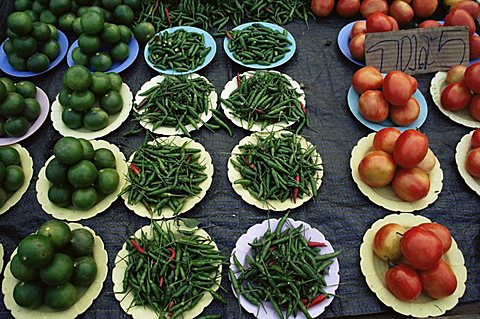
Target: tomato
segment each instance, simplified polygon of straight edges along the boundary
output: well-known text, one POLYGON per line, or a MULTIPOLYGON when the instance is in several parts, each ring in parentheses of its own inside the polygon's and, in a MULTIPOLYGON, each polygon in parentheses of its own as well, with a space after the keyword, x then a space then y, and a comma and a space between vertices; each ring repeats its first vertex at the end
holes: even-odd
POLYGON ((376 123, 382 122, 388 118, 389 110, 388 103, 383 94, 382 91, 376 90, 368 90, 360 95, 359 100, 359 111, 364 118, 369 121, 376 123))
POLYGON ((360 7, 360 12, 362 16, 366 19, 372 14, 376 12, 381 12, 385 14, 388 14, 388 8, 389 10, 388 3, 384 0, 363 0, 360 7))
POLYGON ((409 129, 401 133, 396 142, 394 147, 393 154, 395 160, 398 165, 404 168, 412 168, 416 166, 423 160, 427 153, 428 149, 428 140, 426 136, 418 130, 409 129))
POLYGON ((410 82, 412 86, 412 90, 411 94, 413 95, 416 91, 418 88, 418 84, 417 79, 410 75, 408 75, 410 82))
POLYGON ((429 175, 422 170, 418 168, 410 168, 406 169, 398 169, 392 181, 392 187, 396 195, 401 199, 405 201, 411 202, 420 200, 427 196, 430 189, 430 182, 429 175))
POLYGON ((356 60, 360 61, 364 61, 365 59, 365 40, 366 34, 358 34, 350 41, 349 48, 351 56, 356 60))
POLYGON ((479 8, 480 8, 479 4, 474 1, 473 1, 467 0, 469 1, 461 1, 455 4, 452 8, 453 9, 463 9, 469 13, 472 17, 474 19, 478 18, 479 14, 479 8))
POLYGON ((368 185, 372 187, 382 187, 387 185, 391 182, 393 178, 395 173, 396 165, 391 155, 385 152, 381 151, 372 151, 367 153, 359 164, 358 169, 359 174, 362 181, 368 185))
POLYGON ((431 172, 432 171, 436 164, 436 158, 431 149, 429 148, 425 157, 416 167, 427 173, 431 172))
POLYGON ((385 275, 385 279, 387 286, 389 290, 397 299, 408 302, 416 300, 420 294, 422 290, 422 284, 419 276, 415 270, 411 267, 405 264, 401 263, 391 268, 387 271, 385 275))
POLYGON ((355 16, 359 11, 360 7, 360 0, 339 0, 337 3, 336 10, 337 12, 341 17, 348 18, 355 16))
POLYGON ((368 90, 373 90, 381 88, 383 82, 383 78, 379 70, 371 66, 367 66, 360 69, 355 72, 352 78, 352 84, 355 90, 358 94, 362 94, 364 92, 368 90))
POLYGON ((438 22, 435 20, 427 20, 419 24, 419 28, 429 28, 438 27, 442 27, 442 25, 438 22))
POLYGON ((400 26, 403 26, 407 24, 412 20, 414 16, 414 12, 411 6, 407 3, 403 1, 399 0, 396 0, 391 3, 389 10, 389 15, 396 19, 396 20, 400 26))
POLYGON ((469 45, 470 59, 475 59, 479 57, 480 57, 480 37, 476 34, 471 37, 470 36, 469 45))
POLYGON ((366 29, 366 21, 357 21, 353 26, 350 32, 349 37, 351 39, 353 39, 356 35, 360 34, 364 34, 367 32, 366 29))
POLYGON ((392 24, 392 31, 397 30, 399 30, 399 26, 397 20, 391 16, 387 16, 391 22, 392 24))
POLYGON ((467 155, 466 166, 466 168, 467 172, 474 177, 479 178, 480 178, 480 147, 472 149, 467 155))
POLYGON ((433 14, 436 10, 438 5, 438 0, 414 0, 413 3, 413 9, 416 16, 423 18, 427 18, 433 15, 433 14))
POLYGON ((474 19, 472 17, 466 10, 462 9, 454 9, 450 11, 450 13, 445 17, 445 21, 444 25, 447 26, 466 26, 468 27, 470 36, 472 36, 475 32, 476 28, 474 19))
POLYGON ((441 258, 443 252, 442 248, 442 244, 439 238, 433 232, 417 227, 412 227, 404 233, 401 242, 401 250, 404 257, 414 268, 422 270, 429 269, 435 266, 441 258))
POLYGON ((384 77, 383 87, 383 91, 386 99, 390 104, 395 105, 405 105, 411 97, 412 93, 412 84, 408 75, 401 71, 391 71, 384 77))
POLYGON ((479 147, 480 147, 480 128, 474 131, 471 138, 471 148, 473 149, 479 147))
POLYGON ((480 95, 474 95, 472 98, 468 109, 469 113, 475 120, 480 121, 480 95))
POLYGON ((332 11, 334 7, 334 0, 312 0, 311 3, 311 9, 314 14, 319 17, 325 17, 329 15, 332 11))
POLYGON ((389 114, 390 118, 396 125, 401 126, 407 126, 414 122, 418 117, 420 113, 420 107, 416 99, 412 97, 409 100, 406 105, 402 106, 391 106, 389 114))
POLYGON ((438 223, 423 223, 417 226, 419 227, 432 232, 439 238, 442 244, 442 251, 444 255, 450 248, 452 243, 452 237, 450 232, 447 227, 444 226, 438 223))
POLYGON ((367 29, 367 33, 386 32, 392 31, 393 30, 393 26, 390 20, 387 15, 381 12, 376 12, 368 16, 366 23, 367 29))
POLYGON ((446 109, 446 110, 455 111, 461 110, 468 106, 471 100, 471 95, 470 91, 467 87, 463 81, 458 83, 454 83, 450 84, 446 87, 444 89, 441 94, 441 103, 442 107, 446 109))
POLYGON ((467 67, 462 65, 457 65, 453 66, 448 70, 446 80, 448 84, 454 83, 463 82, 464 78, 464 74, 466 70, 467 67))
POLYGON ((376 232, 373 243, 373 249, 376 256, 381 259, 387 262, 391 261, 395 261, 399 260, 402 256, 400 246, 401 237, 406 230, 404 227, 396 223, 390 223, 383 226, 376 232))
POLYGON ((392 127, 388 127, 380 130, 375 134, 373 142, 373 148, 376 150, 381 150, 390 154, 392 154, 395 143, 398 137, 401 133, 398 129, 392 127))
POLYGON ((441 258, 434 267, 430 269, 424 270, 419 271, 420 279, 425 293, 432 298, 437 299, 443 298, 452 295, 455 291, 457 287, 457 279, 455 274, 447 262, 446 262, 441 258))
POLYGON ((464 77, 464 81, 467 87, 472 91, 477 94, 480 94, 480 62, 477 62, 467 67, 464 77))

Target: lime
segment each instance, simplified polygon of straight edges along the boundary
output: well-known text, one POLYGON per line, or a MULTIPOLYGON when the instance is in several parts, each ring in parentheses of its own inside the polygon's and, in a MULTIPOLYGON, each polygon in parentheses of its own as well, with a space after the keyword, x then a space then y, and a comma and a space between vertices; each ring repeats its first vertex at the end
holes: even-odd
POLYGON ((32 82, 24 80, 19 82, 15 83, 16 92, 23 96, 23 98, 34 98, 36 97, 37 89, 35 85, 32 82))
POLYGON ((24 35, 29 34, 32 30, 32 24, 33 24, 31 19, 26 13, 22 12, 12 12, 7 18, 7 25, 9 29, 13 32, 18 35, 24 35))
POLYGON ((93 131, 97 131, 100 130, 104 128, 108 125, 109 119, 108 115, 105 111, 98 107, 92 107, 84 116, 83 123, 86 129, 93 131))
POLYGON ((0 114, 6 117, 8 117, 21 114, 25 106, 25 100, 23 96, 18 93, 14 92, 9 92, 11 93, 8 93, 5 99, 1 102, 0 107, 0 114))
POLYGON ((60 163, 68 165, 72 165, 78 162, 82 159, 83 154, 83 150, 82 145, 76 138, 72 137, 63 137, 57 141, 54 147, 54 153, 55 157, 60 163))
MULTIPOLYGON (((103 17, 104 19, 106 18, 105 15, 107 11, 97 5, 93 5, 88 8, 87 12, 93 12, 97 13, 103 17)), ((102 27, 103 29, 103 24, 102 27)))
POLYGON ((109 9, 113 9, 120 4, 121 4, 121 0, 103 0, 101 1, 104 8, 109 9))
POLYGON ((49 24, 56 25, 57 20, 55 15, 52 11, 48 10, 44 10, 40 13, 39 20, 42 22, 49 24))
POLYGON ((6 135, 14 137, 23 135, 27 132, 29 127, 29 123, 28 121, 24 116, 20 115, 21 116, 13 116, 9 118, 4 122, 3 126, 4 132, 5 130, 6 135))
MULTIPOLYGON (((0 160, 0 181, 1 183, 4 179, 6 174, 6 168, 4 164, 0 160)), ((93 157, 92 158, 93 160, 93 157)))
POLYGON ((73 263, 72 259, 68 255, 61 253, 55 253, 51 261, 48 265, 44 267, 39 270, 39 274, 42 281, 46 284, 50 286, 58 285, 62 285, 68 282, 73 274, 73 263))
POLYGON ((2 188, 0 188, 0 207, 4 205, 8 198, 6 191, 2 188))
POLYGON ((45 173, 46 173, 46 178, 52 183, 56 185, 65 184, 69 183, 68 182, 67 176, 68 168, 69 168, 67 165, 60 163, 58 159, 54 158, 47 164, 47 165, 45 173))
POLYGON ((18 254, 17 254, 12 258, 10 266, 10 270, 15 278, 21 281, 30 281, 36 279, 38 276, 38 270, 34 268, 28 267, 26 266, 21 262, 18 254))
POLYGON ((54 40, 50 40, 42 44, 40 51, 45 54, 48 58, 50 62, 51 62, 57 58, 60 53, 60 47, 58 41, 54 40))
POLYGON ((94 163, 98 170, 99 170, 106 168, 115 168, 116 166, 116 160, 114 155, 112 151, 108 149, 104 148, 100 148, 96 150, 95 149, 94 162, 94 163))
POLYGON ((72 230, 72 237, 70 241, 70 244, 68 248, 69 253, 75 256, 79 257, 89 255, 91 255, 93 251, 95 241, 93 236, 91 232, 84 228, 79 228, 72 230))
POLYGON ((49 40, 51 36, 51 31, 50 29, 45 23, 41 22, 34 22, 32 26, 32 35, 34 39, 41 42, 49 40))
POLYGON ((115 169, 111 168, 103 168, 105 169, 101 169, 98 173, 98 177, 95 183, 95 187, 98 192, 105 195, 113 193, 117 188, 119 183, 119 175, 117 171, 115 169))
POLYGON ((59 15, 60 15, 67 12, 71 9, 71 1, 69 0, 50 0, 49 5, 50 9, 54 14, 59 15))
POLYGON ((41 112, 41 107, 37 100, 33 98, 29 98, 25 99, 25 107, 22 113, 22 114, 29 122, 33 122, 37 119, 41 112))
POLYGON ((79 65, 86 66, 89 64, 89 60, 90 58, 88 54, 82 52, 80 48, 78 47, 76 47, 72 52, 72 59, 74 63, 74 64, 79 65))
POLYGON ((32 0, 15 0, 14 3, 15 12, 16 11, 24 11, 30 9, 32 6, 32 0))
POLYGON ((132 10, 136 11, 141 9, 141 4, 140 0, 123 0, 123 4, 125 4, 129 6, 132 10))
POLYGON ((67 207, 71 206, 71 199, 73 191, 73 189, 68 185, 51 185, 48 191, 48 197, 49 201, 56 205, 60 207, 67 207))
POLYGON ((12 147, 8 146, 4 146, 6 147, 0 147, 0 160, 5 166, 14 165, 21 165, 20 155, 19 154, 17 150, 12 147))
POLYGON ((71 236, 71 231, 69 226, 63 221, 53 219, 46 222, 39 227, 37 233, 46 236, 51 241, 55 249, 61 248, 65 246, 70 242, 71 236))
POLYGON ((29 36, 20 36, 22 37, 17 37, 13 39, 13 44, 14 52, 19 56, 25 58, 27 58, 33 55, 37 50, 37 42, 33 37, 29 36))
POLYGON ((83 32, 84 32, 91 35, 95 35, 101 32, 104 26, 105 21, 103 15, 93 11, 89 10, 88 12, 81 16, 81 23, 83 32))
POLYGON ((109 114, 112 115, 117 113, 120 112, 123 107, 123 101, 122 97, 118 91, 111 90, 108 93, 101 97, 100 102, 100 107, 104 110, 109 114))
POLYGON ((90 256, 83 256, 75 260, 74 265, 74 273, 72 277, 72 282, 77 285, 82 286, 89 286, 95 280, 97 273, 97 266, 94 258, 90 256))
POLYGON ((118 26, 121 34, 121 41, 128 44, 130 41, 132 37, 132 33, 131 30, 127 27, 123 25, 120 25, 118 26))
POLYGON ((24 13, 25 13, 29 16, 33 23, 34 22, 39 20, 39 14, 36 12, 32 10, 25 10, 24 13))
POLYGON ((94 71, 106 71, 111 68, 112 64, 112 60, 108 54, 104 52, 98 52, 90 58, 90 65, 94 71))
POLYGON ((37 53, 33 55, 27 60, 27 68, 32 72, 36 73, 44 71, 48 69, 49 64, 49 60, 47 56, 43 53, 37 53))
POLYGON ((71 108, 65 108, 62 112, 62 121, 68 128, 73 129, 78 129, 82 127, 83 127, 83 118, 84 114, 71 108))
POLYGON ((74 190, 72 196, 72 203, 74 207, 75 208, 81 210, 87 210, 91 208, 96 204, 97 198, 97 194, 94 188, 92 187, 88 187, 86 188, 82 188, 74 190))
POLYGON ((74 13, 70 12, 69 12, 67 13, 66 13, 61 16, 60 17, 58 21, 59 27, 61 30, 67 33, 71 33, 73 30, 73 22, 75 21, 76 17, 74 13))
POLYGON ((13 39, 8 39, 4 42, 3 46, 3 50, 7 55, 14 52, 13 43, 13 39))
POLYGON ((55 310, 62 310, 67 309, 73 305, 76 301, 77 297, 77 291, 75 286, 72 283, 68 282, 64 284, 57 286, 51 286, 46 288, 45 295, 45 304, 51 308, 55 310))
POLYGON ((81 160, 81 161, 70 167, 68 171, 68 180, 70 184, 76 188, 84 188, 90 186, 94 183, 97 178, 97 170, 95 166, 91 161, 85 160, 81 160))
POLYGON ((129 6, 122 4, 115 7, 113 14, 114 20, 115 20, 117 24, 121 24, 128 25, 132 24, 134 17, 134 12, 129 6))
MULTIPOLYGON (((7 90, 6 86, 2 83, 4 82, 0 82, 0 101, 2 101, 6 98, 7 94, 7 90)), ((108 76, 106 76, 106 80, 108 84, 108 88, 110 86, 108 76)))
POLYGON ((105 26, 101 36, 102 41, 107 42, 105 43, 113 44, 118 42, 121 40, 121 36, 120 29, 117 25, 109 23, 105 23, 105 26))
POLYGON ((82 91, 87 89, 90 85, 92 80, 90 71, 86 67, 78 65, 74 65, 67 70, 64 76, 67 86, 71 89, 75 91, 82 91))
POLYGON ((34 0, 32 4, 32 10, 37 13, 40 14, 40 13, 48 8, 48 2, 47 5, 42 4, 42 2, 37 0, 34 0))
POLYGON ((60 92, 58 96, 59 103, 64 107, 66 107, 70 106, 71 93, 68 88, 66 88, 64 87, 60 92))
POLYGON ((110 54, 114 62, 115 61, 123 61, 128 58, 129 54, 129 49, 128 45, 122 42, 119 42, 111 47, 110 50, 110 54))
POLYGON ((112 90, 120 91, 123 82, 122 79, 119 74, 112 72, 106 74, 109 76, 110 82, 110 86, 112 90))
POLYGON ((16 303, 21 307, 28 308, 32 309, 37 308, 43 304, 45 287, 41 283, 37 282, 25 282, 19 281, 16 285, 13 292, 13 297, 16 303))
MULTIPOLYGON (((80 6, 77 10, 77 16, 80 17, 84 15, 84 14, 88 12, 89 6, 84 5, 80 6)), ((78 1, 75 2, 78 3, 78 1)))
POLYGON ((101 46, 101 41, 99 37, 94 35, 90 35, 85 33, 83 33, 79 36, 78 41, 78 45, 82 51, 82 52, 87 53, 94 53, 99 51, 101 46))
POLYGON ((20 166, 16 165, 10 165, 6 167, 6 173, 2 183, 4 189, 8 191, 15 191, 17 190, 24 184, 25 178, 23 170, 20 166))
POLYGON ((58 30, 54 25, 50 24, 48 24, 49 29, 50 27, 51 33, 51 39, 54 40, 58 40, 58 30))
POLYGON ((134 33, 135 37, 139 42, 144 44, 148 42, 155 34, 155 30, 154 25, 148 22, 141 22, 136 25, 134 29, 134 33))
POLYGON ((50 262, 53 257, 54 253, 54 248, 52 244, 47 237, 39 234, 31 234, 22 239, 18 246, 17 254, 19 255, 20 260, 24 265, 28 267, 39 268, 46 266, 50 262))
POLYGON ((15 86, 12 80, 8 78, 4 77, 0 77, 0 81, 4 84, 7 90, 7 92, 15 92, 16 90, 15 86))
POLYGON ((81 17, 76 17, 72 24, 72 29, 75 35, 78 36, 83 33, 81 25, 81 17))
POLYGON ((110 83, 109 76, 102 72, 94 72, 92 75, 92 82, 90 88, 91 91, 97 95, 104 94, 108 92, 110 88, 110 83))
POLYGON ((93 160, 94 156, 94 151, 93 146, 90 141, 87 140, 83 138, 79 138, 77 139, 81 142, 83 150, 83 155, 82 159, 90 161, 93 160))
POLYGON ((27 60, 19 56, 15 53, 10 53, 7 57, 9 64, 16 70, 22 71, 26 71, 27 69, 27 60))
POLYGON ((74 91, 71 95, 70 104, 71 102, 71 108, 74 108, 73 109, 81 112, 89 110, 95 103, 95 95, 89 90, 85 90, 83 91, 74 91))

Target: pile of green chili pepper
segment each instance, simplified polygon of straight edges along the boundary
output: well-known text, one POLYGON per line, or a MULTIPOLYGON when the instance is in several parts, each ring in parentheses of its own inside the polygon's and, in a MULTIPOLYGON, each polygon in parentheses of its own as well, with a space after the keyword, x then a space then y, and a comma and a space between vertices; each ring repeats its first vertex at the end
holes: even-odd
POLYGON ((205 42, 204 35, 196 32, 191 32, 180 29, 173 32, 165 32, 157 34, 149 41, 148 52, 148 60, 156 67, 162 70, 171 69, 178 72, 184 72, 195 69, 204 63, 207 55, 211 50, 211 47, 206 47, 205 42))
POLYGON ((217 300, 225 304, 225 299, 214 290, 217 280, 221 276, 220 269, 221 263, 226 260, 214 246, 211 239, 198 235, 195 230, 183 230, 174 226, 173 230, 168 226, 162 228, 157 222, 152 222, 150 236, 142 232, 139 238, 132 237, 126 242, 128 251, 127 264, 123 281, 123 291, 134 295, 132 306, 147 306, 153 309, 159 318, 164 318, 168 315, 170 319, 183 318, 183 314, 194 307, 202 298, 205 293, 210 293, 217 300))
POLYGON ((132 205, 143 203, 151 213, 160 215, 162 210, 167 207, 171 209, 176 216, 179 213, 187 200, 192 197, 197 196, 202 190, 200 184, 207 179, 206 168, 205 164, 200 162, 201 150, 196 148, 188 148, 188 142, 180 146, 175 145, 166 141, 156 140, 151 143, 145 143, 136 150, 128 172, 127 180, 128 184, 122 191, 120 195, 128 192, 128 203, 132 205))
POLYGON ((155 86, 140 94, 146 98, 140 104, 135 106, 139 113, 136 119, 153 125, 153 131, 160 127, 174 127, 178 130, 181 130, 185 135, 190 136, 185 126, 191 125, 198 129, 200 123, 203 123, 201 119, 201 114, 207 114, 212 107, 208 96, 215 90, 214 86, 201 77, 191 78, 188 76, 167 76, 155 86))
POLYGON ((252 128, 254 124, 260 125, 263 131, 267 126, 282 122, 286 123, 295 122, 299 124, 297 134, 305 124, 308 126, 309 122, 304 104, 298 100, 302 95, 292 85, 289 80, 281 74, 276 72, 257 71, 251 76, 244 75, 242 76, 237 75, 237 83, 238 87, 232 91, 228 99, 221 99, 221 102, 227 106, 233 115, 248 123, 248 129, 252 128))
POLYGON ((237 295, 241 295, 252 304, 259 306, 263 300, 271 302, 278 316, 284 318, 282 309, 286 311, 285 319, 292 315, 296 317, 300 310, 308 318, 312 318, 308 312, 308 308, 318 304, 330 296, 324 289, 326 285, 324 277, 328 272, 329 266, 334 262, 334 258, 339 255, 340 251, 327 254, 320 254, 317 248, 326 247, 324 243, 310 241, 304 238, 304 232, 303 225, 293 228, 287 224, 287 230, 281 231, 286 222, 288 215, 287 213, 279 222, 274 232, 268 229, 261 239, 255 238, 251 244, 251 255, 246 255, 246 267, 242 266, 235 254, 231 257, 238 272, 237 274, 229 267, 229 277, 237 295))
POLYGON ((235 169, 241 174, 241 178, 233 182, 242 186, 255 198, 261 201, 278 200, 282 202, 291 199, 295 204, 297 199, 306 196, 317 196, 317 173, 322 170, 321 164, 317 162, 317 158, 315 146, 311 145, 307 148, 302 147, 300 141, 302 137, 294 134, 282 132, 277 136, 274 132, 264 136, 256 134, 258 140, 256 144, 249 143, 239 146, 240 153, 232 156, 230 160, 235 169))
POLYGON ((287 53, 291 50, 289 47, 292 43, 287 38, 287 32, 285 28, 283 33, 260 24, 255 23, 241 30, 234 30, 226 33, 229 39, 228 48, 232 53, 234 58, 245 64, 249 64, 270 65, 283 59, 287 53))

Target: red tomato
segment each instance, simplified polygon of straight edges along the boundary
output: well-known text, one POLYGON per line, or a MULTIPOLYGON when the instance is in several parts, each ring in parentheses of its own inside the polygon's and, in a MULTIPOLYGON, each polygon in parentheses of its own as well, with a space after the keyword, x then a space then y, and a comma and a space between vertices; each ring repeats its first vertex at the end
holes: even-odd
POLYGON ((464 77, 464 81, 467 87, 472 91, 477 94, 480 94, 480 62, 477 62, 467 67, 464 77))
POLYGON ((424 198, 428 193, 430 189, 430 182, 429 175, 422 170, 418 168, 410 168, 406 169, 398 169, 392 181, 392 187, 396 195, 402 200, 410 202, 417 201, 424 198))
POLYGON ((385 76, 383 84, 383 91, 386 99, 390 104, 395 105, 405 105, 408 101, 412 94, 412 84, 408 75, 401 71, 391 71, 385 76))
POLYGON ((410 75, 407 76, 409 77, 412 87, 412 94, 411 92, 412 96, 416 91, 418 88, 418 84, 417 79, 410 75))
POLYGON ((429 148, 425 157, 416 167, 427 173, 431 172, 432 171, 436 164, 436 158, 431 149, 429 148))
POLYGON ((466 163, 466 169, 468 173, 474 177, 479 178, 480 178, 480 147, 472 149, 469 153, 468 152, 466 163))
POLYGON ((474 36, 470 37, 469 44, 470 59, 475 59, 479 57, 480 57, 480 37, 477 35, 472 35, 474 36))
POLYGON ((364 92, 368 90, 373 90, 381 88, 383 82, 383 78, 379 70, 371 66, 367 66, 360 69, 355 72, 352 78, 352 84, 355 90, 358 94, 362 94, 364 92))
POLYGON ((416 16, 423 18, 427 18, 431 16, 436 11, 438 4, 438 0, 414 0, 413 3, 413 9, 416 16))
POLYGON ((359 102, 359 110, 362 116, 369 121, 376 123, 382 122, 388 118, 389 110, 388 103, 383 95, 382 91, 376 90, 368 90, 360 95, 359 102))
POLYGON ((457 287, 457 279, 454 272, 448 264, 441 258, 433 268, 419 271, 420 279, 423 287, 423 291, 432 298, 438 299, 452 295, 455 291, 457 287))
POLYGON ((472 98, 468 109, 469 113, 475 120, 480 121, 480 95, 474 95, 472 98))
POLYGON ((360 7, 360 0, 339 0, 337 3, 336 10, 337 12, 341 17, 348 18, 355 16, 359 11, 360 7))
POLYGON ((450 249, 452 242, 452 237, 450 231, 444 226, 438 223, 423 223, 417 226, 419 227, 432 232, 439 238, 442 244, 442 249, 443 253, 445 253, 450 249))
POLYGON ((391 154, 393 153, 394 146, 396 141, 398 137, 401 133, 398 129, 392 127, 388 127, 382 129, 375 134, 373 142, 373 148, 376 150, 381 150, 391 154))
POLYGON ((404 227, 396 223, 390 223, 383 226, 376 232, 373 243, 373 249, 376 256, 381 259, 387 262, 399 260, 402 256, 400 247, 400 243, 402 234, 406 231, 404 227))
POLYGON ((448 84, 454 83, 463 82, 464 78, 464 74, 466 70, 467 67, 462 65, 457 65, 453 66, 448 70, 446 80, 448 84))
POLYGON ((403 26, 407 24, 412 20, 414 16, 414 12, 411 6, 407 3, 403 1, 399 0, 396 0, 391 3, 389 10, 389 15, 396 19, 396 20, 400 26, 403 26))
POLYGON ((350 39, 352 39, 357 35, 366 33, 366 21, 359 21, 355 23, 352 28, 349 35, 350 39))
POLYGON ((471 138, 471 148, 473 149, 479 147, 480 147, 480 128, 474 131, 471 138))
POLYGON ((385 152, 381 151, 373 151, 368 153, 367 153, 359 164, 358 169, 359 174, 362 181, 368 185, 372 187, 382 187, 387 185, 391 182, 393 178, 395 173, 396 165, 391 155, 385 152))
POLYGON ((466 10, 462 9, 453 9, 455 10, 451 10, 449 14, 445 17, 445 21, 444 25, 447 26, 466 26, 468 27, 470 36, 472 36, 475 32, 476 28, 474 19, 472 17, 466 10))
POLYGON ((479 10, 480 6, 475 1, 471 1, 470 0, 466 1, 462 1, 458 2, 452 6, 452 9, 463 9, 467 11, 474 19, 478 18, 479 14, 479 10))
POLYGON ((411 267, 405 264, 398 264, 387 271, 385 275, 385 279, 387 286, 389 290, 397 299, 408 302, 416 300, 420 294, 422 290, 422 286, 420 278, 416 271, 411 267))
POLYGON ((368 16, 366 23, 367 27, 367 33, 386 32, 392 31, 393 30, 393 26, 390 20, 387 15, 381 12, 376 12, 368 16))
POLYGON ((387 16, 391 22, 392 24, 392 31, 397 30, 399 30, 399 26, 397 20, 391 16, 387 16))
POLYGON ((417 227, 412 227, 404 233, 401 242, 401 250, 404 257, 414 268, 422 270, 429 269, 435 266, 442 256, 442 244, 439 238, 433 232, 417 227))
POLYGON ((351 56, 356 60, 360 61, 364 61, 365 59, 365 40, 366 34, 358 34, 350 41, 349 48, 351 56))
POLYGON ((424 134, 417 130, 409 129, 400 134, 396 142, 394 147, 393 154, 395 160, 398 165, 404 168, 412 168, 416 166, 423 160, 427 153, 429 147, 427 138, 424 134))
POLYGON ((362 16, 366 19, 372 14, 376 12, 381 12, 385 14, 388 14, 388 8, 389 10, 388 3, 384 0, 363 0, 360 7, 360 12, 362 16))
POLYGON ((463 81, 458 83, 454 83, 450 84, 442 91, 441 96, 441 103, 442 107, 448 110, 452 111, 456 111, 464 109, 470 103, 471 99, 471 95, 470 91, 467 87, 463 81))
POLYGON ((311 3, 311 9, 314 14, 319 17, 325 17, 329 15, 332 11, 334 7, 334 0, 312 0, 311 3))
POLYGON ((403 126, 407 126, 414 122, 418 117, 420 113, 420 107, 416 99, 412 97, 408 101, 406 105, 402 106, 391 106, 389 114, 391 119, 396 125, 403 126))
POLYGON ((440 23, 435 20, 427 20, 419 24, 419 28, 426 28, 439 27, 443 26, 440 23))

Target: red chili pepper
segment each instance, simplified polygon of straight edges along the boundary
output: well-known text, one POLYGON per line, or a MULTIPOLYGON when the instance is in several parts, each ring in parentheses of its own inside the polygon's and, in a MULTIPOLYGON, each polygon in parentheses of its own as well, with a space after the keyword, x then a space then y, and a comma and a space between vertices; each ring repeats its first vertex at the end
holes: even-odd
POLYGON ((313 298, 311 302, 307 305, 307 308, 309 308, 318 304, 324 300, 325 300, 326 296, 325 294, 321 294, 313 298))
POLYGON ((306 112, 306 108, 304 104, 305 103, 301 103, 300 105, 302 109, 302 110, 304 113, 304 114, 308 113, 306 112))
POLYGON ((159 279, 159 287, 162 288, 164 282, 164 278, 162 275, 159 279))
POLYGON ((144 254, 145 252, 143 248, 133 239, 131 239, 131 242, 133 246, 140 254, 144 254))
POLYGON ((328 245, 325 243, 321 242, 317 242, 309 241, 308 243, 308 247, 314 247, 312 248, 319 247, 325 247, 328 245))
POLYGON ((229 40, 233 40, 233 38, 230 32, 229 31, 225 31, 226 35, 226 36, 229 40))
POLYGON ((176 253, 174 249, 170 247, 167 248, 171 254, 170 257, 171 260, 175 259, 176 253))
POLYGON ((153 15, 156 11, 158 7, 159 1, 157 0, 154 5, 152 12, 153 15))
POLYGON ((241 82, 240 74, 237 72, 236 78, 237 82, 237 86, 240 86, 241 82))
POLYGON ((274 259, 270 259, 272 260, 267 261, 266 265, 269 266, 270 266, 276 263, 276 260, 274 259))
POLYGON ((168 26, 169 25, 171 24, 170 16, 168 8, 165 8, 164 10, 166 17, 168 26))
MULTIPOLYGON (((299 190, 299 188, 297 187, 295 187, 293 195, 293 200, 295 204, 296 202, 296 200, 298 196, 299 190)), ((299 183, 300 181, 300 176, 297 174, 295 178, 296 182, 299 183)))
POLYGON ((264 7, 264 10, 272 14, 273 14, 273 11, 267 7, 264 7))
POLYGON ((131 165, 129 165, 131 169, 134 173, 135 175, 139 175, 140 173, 140 172, 136 166, 132 163, 129 164, 131 165))
POLYGON ((275 246, 271 246, 269 249, 269 251, 273 251, 277 249, 277 247, 275 246))
POLYGON ((308 299, 306 298, 301 298, 300 300, 304 305, 308 305, 308 299))
POLYGON ((175 303, 173 300, 169 302, 167 308, 167 310, 170 310, 175 304, 175 303))
POLYGON ((260 114, 265 114, 265 111, 264 111, 260 109, 255 109, 255 113, 256 112, 260 114))
POLYGON ((254 169, 254 165, 253 163, 249 163, 247 156, 244 156, 244 162, 249 168, 254 169))

